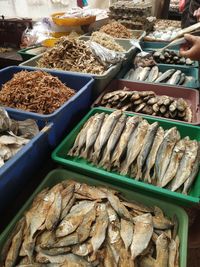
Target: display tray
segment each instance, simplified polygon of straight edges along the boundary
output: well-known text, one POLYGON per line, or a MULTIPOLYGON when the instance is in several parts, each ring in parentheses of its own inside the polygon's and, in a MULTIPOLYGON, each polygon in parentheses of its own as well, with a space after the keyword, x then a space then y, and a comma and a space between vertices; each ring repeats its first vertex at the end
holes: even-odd
MULTIPOLYGON (((60 164, 65 166, 69 169, 87 175, 96 177, 96 179, 107 179, 111 183, 116 182, 122 185, 127 185, 132 190, 151 196, 168 201, 172 202, 178 205, 190 206, 195 205, 199 203, 200 191, 200 171, 196 178, 188 195, 185 195, 177 192, 173 192, 167 189, 162 188, 133 179, 127 176, 123 176, 118 173, 113 171, 109 172, 104 169, 100 167, 96 167, 87 161, 81 158, 66 156, 73 145, 76 138, 82 127, 88 119, 92 116, 97 113, 106 112, 104 113, 109 114, 113 111, 108 109, 102 108, 93 108, 67 136, 62 142, 54 151, 52 155, 52 159, 60 164)), ((188 135, 192 139, 200 140, 200 127, 193 126, 184 124, 180 122, 173 122, 158 118, 151 118, 147 116, 143 115, 142 117, 146 119, 149 123, 158 122, 164 129, 168 129, 176 126, 180 133, 182 138, 188 135)), ((129 116, 136 116, 133 113, 125 112, 129 116)))
MULTIPOLYGON (((46 70, 47 72, 56 77, 57 77, 65 84, 76 91, 75 95, 73 96, 60 107, 51 114, 45 115, 37 113, 31 112, 26 111, 14 108, 6 107, 5 106, 6 110, 10 112, 10 114, 23 114, 24 117, 46 122, 52 122, 53 124, 50 135, 50 145, 54 147, 59 143, 63 135, 72 122, 75 120, 78 113, 89 108, 91 104, 92 98, 92 93, 94 81, 92 77, 88 75, 72 73, 68 73, 60 71, 50 70, 46 70)), ((0 70, 0 87, 12 78, 14 74, 24 70, 31 71, 35 71, 35 68, 25 67, 10 67, 0 70)))
MULTIPOLYGON (((178 120, 163 118, 163 117, 148 115, 149 117, 165 119, 171 121, 177 121, 193 125, 200 125, 200 95, 198 90, 192 89, 185 89, 177 87, 175 89, 173 86, 169 86, 157 84, 146 84, 139 82, 133 82, 121 80, 113 80, 104 91, 96 100, 93 104, 92 107, 97 107, 101 106, 101 100, 105 94, 111 92, 124 89, 124 87, 128 88, 129 91, 151 91, 155 92, 157 96, 165 95, 176 98, 182 98, 188 102, 191 108, 193 114, 192 121, 191 123, 186 122, 178 120)), ((134 114, 143 115, 143 113, 139 113, 133 112, 134 114)), ((132 111, 127 111, 130 112, 132 111)))
MULTIPOLYGON (((173 65, 163 64, 158 64, 159 70, 159 71, 163 73, 168 70, 171 69, 179 70, 185 74, 186 76, 190 76, 194 78, 192 81, 189 81, 183 85, 179 85, 180 88, 193 88, 199 89, 200 84, 199 83, 199 73, 198 68, 194 68, 190 67, 190 68, 182 66, 173 65)), ((129 70, 133 67, 131 64, 129 66, 128 64, 118 73, 117 78, 119 79, 128 80, 123 78, 129 70)), ((148 83, 144 81, 142 82, 145 84, 157 84, 155 83, 148 83)), ((157 83, 161 85, 169 85, 166 83, 157 83)), ((175 86, 177 85, 172 85, 175 86)))
POLYGON ((60 169, 56 169, 49 173, 42 182, 29 199, 10 223, 4 231, 0 236, 0 251, 2 251, 3 246, 6 242, 12 230, 17 222, 22 218, 23 214, 27 211, 31 204, 35 196, 45 188, 54 186, 57 183, 67 180, 72 179, 78 182, 87 184, 95 186, 103 186, 112 188, 118 191, 125 197, 130 201, 133 200, 139 202, 148 206, 152 206, 152 205, 160 207, 164 212, 166 216, 172 219, 176 215, 179 225, 178 229, 178 233, 180 241, 180 250, 179 248, 180 256, 180 267, 187 267, 187 247, 188 225, 188 218, 184 210, 181 208, 164 201, 158 200, 155 198, 143 195, 136 192, 133 193, 127 185, 121 186, 117 181, 112 184, 109 183, 109 180, 103 179, 100 181, 96 179, 93 179, 93 176, 89 177, 73 172, 66 170, 60 169))

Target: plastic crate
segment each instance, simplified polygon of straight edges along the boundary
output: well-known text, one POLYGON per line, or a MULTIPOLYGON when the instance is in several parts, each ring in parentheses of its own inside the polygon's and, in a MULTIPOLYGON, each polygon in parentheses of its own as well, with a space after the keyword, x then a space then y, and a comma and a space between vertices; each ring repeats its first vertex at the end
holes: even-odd
MULTIPOLYGON (((92 102, 92 95, 93 85, 94 81, 91 76, 87 75, 67 73, 56 71, 51 70, 47 70, 47 72, 54 76, 58 77, 62 82, 76 91, 76 94, 67 101, 59 108, 51 114, 47 115, 44 115, 37 113, 25 111, 13 108, 5 107, 11 114, 23 114, 23 116, 48 123, 48 122, 52 122, 53 124, 50 135, 50 145, 54 147, 57 145, 62 138, 64 133, 66 132, 71 123, 78 121, 80 119, 80 115, 89 108, 92 102)), ((37 70, 33 68, 19 67, 9 67, 4 69, 0 70, 0 87, 12 78, 14 74, 23 70, 33 71, 37 70)))
MULTIPOLYGON (((119 63, 116 65, 111 66, 107 71, 100 75, 92 74, 87 74, 93 77, 95 81, 94 86, 93 94, 93 98, 97 97, 105 88, 109 83, 119 72, 121 68, 121 63, 119 63)), ((41 55, 39 55, 31 59, 20 64, 20 66, 37 68, 38 70, 37 63, 38 61, 41 57, 41 55)), ((75 74, 78 75, 84 75, 79 72, 63 71, 61 72, 73 75, 75 74)), ((42 69, 47 71, 53 69, 43 68, 42 69)))
MULTIPOLYGON (((168 42, 153 42, 143 41, 142 43, 141 41, 141 46, 143 50, 154 50, 162 48, 168 44, 170 43, 168 42)), ((181 46, 177 45, 170 48, 173 48, 173 50, 178 50, 181 48, 179 47, 181 46)))
POLYGON ((115 189, 122 193, 129 201, 134 200, 143 204, 150 206, 154 205, 160 207, 164 212, 166 216, 172 219, 175 214, 177 218, 179 225, 178 229, 178 233, 180 240, 180 250, 179 248, 180 256, 180 267, 187 267, 187 247, 188 225, 188 218, 184 210, 181 208, 163 201, 157 200, 157 199, 142 195, 136 192, 133 193, 128 186, 122 186, 116 182, 110 185, 108 180, 105 179, 101 181, 94 180, 96 179, 89 178, 80 174, 60 169, 56 169, 48 174, 40 185, 35 191, 29 199, 18 213, 0 236, 0 252, 4 244, 9 237, 9 235, 17 222, 18 222, 23 215, 25 211, 29 208, 35 196, 45 188, 54 186, 55 184, 64 181, 62 180, 72 179, 78 182, 89 184, 89 185, 110 187, 115 189))
MULTIPOLYGON (((60 164, 65 166, 69 169, 87 175, 95 177, 97 179, 106 179, 111 183, 119 183, 123 185, 129 186, 129 188, 141 193, 161 199, 172 202, 178 205, 190 206, 195 205, 199 203, 200 191, 200 171, 196 178, 188 195, 185 195, 152 185, 141 181, 137 181, 127 176, 123 176, 118 173, 113 171, 109 172, 102 168, 96 167, 82 158, 66 156, 73 145, 76 138, 82 127, 89 118, 93 115, 97 113, 104 112, 109 114, 113 111, 108 109, 102 108, 93 108, 83 119, 62 142, 54 151, 52 155, 52 159, 60 164)), ((146 119, 148 122, 152 123, 156 121, 165 129, 168 129, 172 127, 177 127, 182 137, 188 136, 192 139, 200 140, 200 128, 198 127, 188 125, 177 122, 170 122, 163 119, 153 118, 146 116, 141 116, 146 119)), ((135 115, 132 113, 124 112, 131 117, 135 115)))
POLYGON ((189 104, 191 108, 193 115, 192 122, 190 123, 178 120, 170 119, 165 118, 163 117, 148 115, 143 113, 139 113, 133 112, 135 114, 142 115, 140 116, 146 115, 150 117, 157 118, 165 119, 171 121, 177 121, 193 125, 200 125, 200 95, 198 90, 192 89, 183 88, 171 86, 168 86, 160 84, 148 84, 140 82, 135 82, 120 80, 113 80, 99 97, 93 104, 92 106, 95 107, 101 106, 101 100, 106 93, 124 89, 124 87, 128 88, 130 92, 131 91, 152 91, 156 93, 156 95, 165 95, 176 98, 182 98, 186 100, 189 104))
MULTIPOLYGON (((43 165, 46 159, 50 154, 51 150, 49 146, 49 134, 53 125, 50 123, 43 128, 44 124, 42 121, 37 123, 39 127, 40 131, 38 135, 37 135, 32 139, 23 147, 10 159, 0 168, 0 215, 4 211, 7 205, 12 202, 19 193, 29 181, 33 176, 43 165)), ((24 120, 29 118, 21 114, 16 116, 9 113, 10 117, 17 120, 24 120)))
POLYGON ((32 52, 31 50, 39 49, 39 48, 43 49, 41 48, 45 49, 42 47, 30 47, 28 48, 19 50, 17 53, 22 56, 23 61, 26 61, 36 56, 36 54, 32 53, 27 53, 28 51, 32 52))
MULTIPOLYGON (((170 69, 180 70, 181 72, 185 73, 186 76, 192 76, 194 79, 192 81, 188 81, 184 86, 182 85, 178 85, 181 88, 194 88, 199 89, 200 84, 199 83, 199 72, 198 68, 190 68, 182 66, 173 65, 163 64, 158 64, 159 70, 160 72, 164 72, 170 69)), ((133 66, 129 64, 129 65, 127 64, 125 68, 124 68, 118 73, 117 78, 119 79, 128 80, 123 78, 126 74, 133 66)), ((167 85, 169 85, 166 83, 159 83, 157 84, 167 85)), ((142 83, 148 83, 146 82, 142 81, 144 82, 142 83)), ((177 85, 172 85, 175 86, 177 87, 177 85)), ((147 84, 151 84, 153 83, 149 83, 147 84)), ((154 83, 152 84, 156 84, 157 83, 154 83)))

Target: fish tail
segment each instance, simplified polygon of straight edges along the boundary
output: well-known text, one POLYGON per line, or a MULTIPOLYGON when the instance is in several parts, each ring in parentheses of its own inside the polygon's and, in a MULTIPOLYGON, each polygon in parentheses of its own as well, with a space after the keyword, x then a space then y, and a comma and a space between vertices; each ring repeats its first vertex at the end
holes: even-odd
POLYGON ((126 164, 121 170, 120 173, 122 175, 127 175, 129 171, 129 165, 126 164))
POLYGON ((94 152, 91 157, 91 161, 92 163, 97 165, 98 164, 99 154, 100 154, 98 150, 97 152, 94 152))
POLYGON ((74 156, 74 154, 76 150, 73 146, 69 151, 67 155, 70 156, 74 156))
POLYGON ((83 150, 80 154, 81 157, 87 159, 88 157, 88 148, 85 148, 85 150, 83 150))

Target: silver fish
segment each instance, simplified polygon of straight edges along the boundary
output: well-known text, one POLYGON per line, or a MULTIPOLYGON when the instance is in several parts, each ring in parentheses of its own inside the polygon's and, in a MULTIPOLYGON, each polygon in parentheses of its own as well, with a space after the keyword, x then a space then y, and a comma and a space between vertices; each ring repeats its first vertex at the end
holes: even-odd
POLYGON ((134 73, 130 76, 130 80, 138 80, 138 78, 140 74, 143 69, 142 67, 139 67, 135 69, 134 73))
POLYGON ((124 128, 126 121, 126 115, 123 114, 119 119, 115 127, 108 140, 104 155, 100 163, 100 166, 104 166, 106 169, 108 165, 109 166, 111 158, 111 154, 116 145, 116 144, 118 141, 124 128))
POLYGON ((154 68, 153 66, 149 73, 148 78, 147 77, 146 82, 153 82, 158 78, 159 72, 158 66, 154 66, 154 68))
POLYGON ((194 165, 193 166, 192 170, 189 176, 186 181, 185 181, 183 190, 183 194, 187 194, 189 189, 190 189, 191 186, 194 181, 195 178, 199 170, 200 160, 200 143, 198 143, 198 150, 194 165))
POLYGON ((179 70, 177 70, 171 77, 167 82, 167 84, 174 85, 178 84, 180 80, 181 76, 181 71, 179 70))
POLYGON ((153 226, 152 215, 148 213, 143 215, 142 215, 134 218, 135 224, 134 232, 131 247, 131 255, 133 260, 144 251, 147 247, 151 239, 153 232, 153 226))
POLYGON ((158 150, 156 158, 155 167, 157 182, 159 183, 162 179, 162 178, 165 173, 169 163, 173 149, 176 143, 176 142, 180 140, 180 135, 176 127, 172 127, 174 128, 169 129, 165 134, 163 141, 158 150))
POLYGON ((96 164, 98 162, 100 155, 101 151, 103 147, 106 143, 112 132, 119 118, 122 114, 122 111, 118 110, 113 112, 104 120, 104 121, 97 139, 94 145, 94 151, 91 158, 91 161, 96 164))
POLYGON ((178 141, 173 150, 171 158, 169 164, 165 173, 163 177, 161 177, 161 179, 159 183, 157 185, 161 187, 165 187, 175 176, 177 172, 179 165, 180 161, 182 158, 185 151, 185 139, 180 139, 182 140, 178 141))
POLYGON ((173 74, 175 71, 175 69, 170 69, 168 70, 161 75, 161 76, 157 78, 154 82, 157 83, 163 82, 173 75, 173 74))
POLYGON ((136 180, 138 180, 142 178, 142 168, 145 162, 151 148, 157 131, 159 126, 157 122, 156 122, 152 124, 151 124, 148 129, 147 133, 144 139, 143 146, 140 152, 140 153, 137 158, 137 171, 136 180))
POLYGON ((125 128, 123 132, 119 141, 119 143, 114 152, 111 161, 111 167, 112 165, 118 168, 120 167, 122 157, 123 157, 126 151, 129 138, 136 128, 139 122, 141 122, 142 118, 140 117, 135 116, 131 117, 128 117, 125 128))
POLYGON ((150 67, 144 67, 140 73, 137 80, 140 81, 145 81, 148 76, 150 71, 150 67))
POLYGON ((127 152, 126 158, 125 158, 124 162, 124 166, 122 166, 122 170, 121 170, 120 174, 125 175, 127 175, 129 171, 129 169, 131 165, 134 161, 140 152, 143 145, 144 138, 146 135, 149 125, 147 121, 146 120, 142 120, 141 124, 140 122, 139 124, 135 131, 133 132, 128 143, 127 152))
POLYGON ((198 142, 196 141, 187 141, 186 144, 186 149, 184 154, 180 162, 179 168, 174 179, 173 180, 171 185, 171 189, 172 191, 176 191, 189 177, 192 171, 194 165, 198 150, 198 142))
POLYGON ((133 68, 129 70, 124 77, 124 79, 130 80, 132 75, 133 75, 135 71, 134 70, 133 68))
POLYGON ((81 153, 81 157, 86 158, 87 160, 89 150, 92 148, 95 142, 100 130, 104 120, 105 114, 106 113, 101 113, 99 114, 95 114, 94 118, 93 119, 91 127, 90 126, 86 134, 86 139, 85 150, 81 153))

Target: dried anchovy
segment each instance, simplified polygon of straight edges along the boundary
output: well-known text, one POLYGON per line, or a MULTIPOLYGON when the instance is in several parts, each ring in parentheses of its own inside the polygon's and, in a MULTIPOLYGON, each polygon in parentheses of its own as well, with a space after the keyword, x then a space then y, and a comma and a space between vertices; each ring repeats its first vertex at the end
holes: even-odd
POLYGON ((51 75, 45 72, 41 71, 32 71, 30 72, 26 71, 22 71, 15 74, 11 80, 4 84, 0 93, 0 102, 2 105, 20 109, 32 112, 35 112, 43 114, 49 114, 53 112, 61 106, 65 102, 71 97, 75 94, 75 90, 71 89, 62 83, 58 78, 51 75))
POLYGON ((100 28, 100 32, 103 32, 109 35, 110 35, 115 38, 131 38, 131 32, 124 26, 120 23, 118 22, 114 22, 107 24, 103 26, 100 28))
POLYGON ((70 39, 66 37, 62 37, 53 48, 45 52, 42 57, 38 62, 38 66, 48 68, 61 69, 66 71, 70 71, 88 73, 97 74, 101 74, 105 71, 105 67, 96 59, 91 50, 87 45, 85 41, 76 39, 70 39))
POLYGON ((93 32, 91 36, 90 40, 100 44, 101 45, 106 48, 111 50, 119 52, 123 52, 125 51, 123 47, 117 43, 113 37, 108 35, 108 34, 101 32, 93 32))

